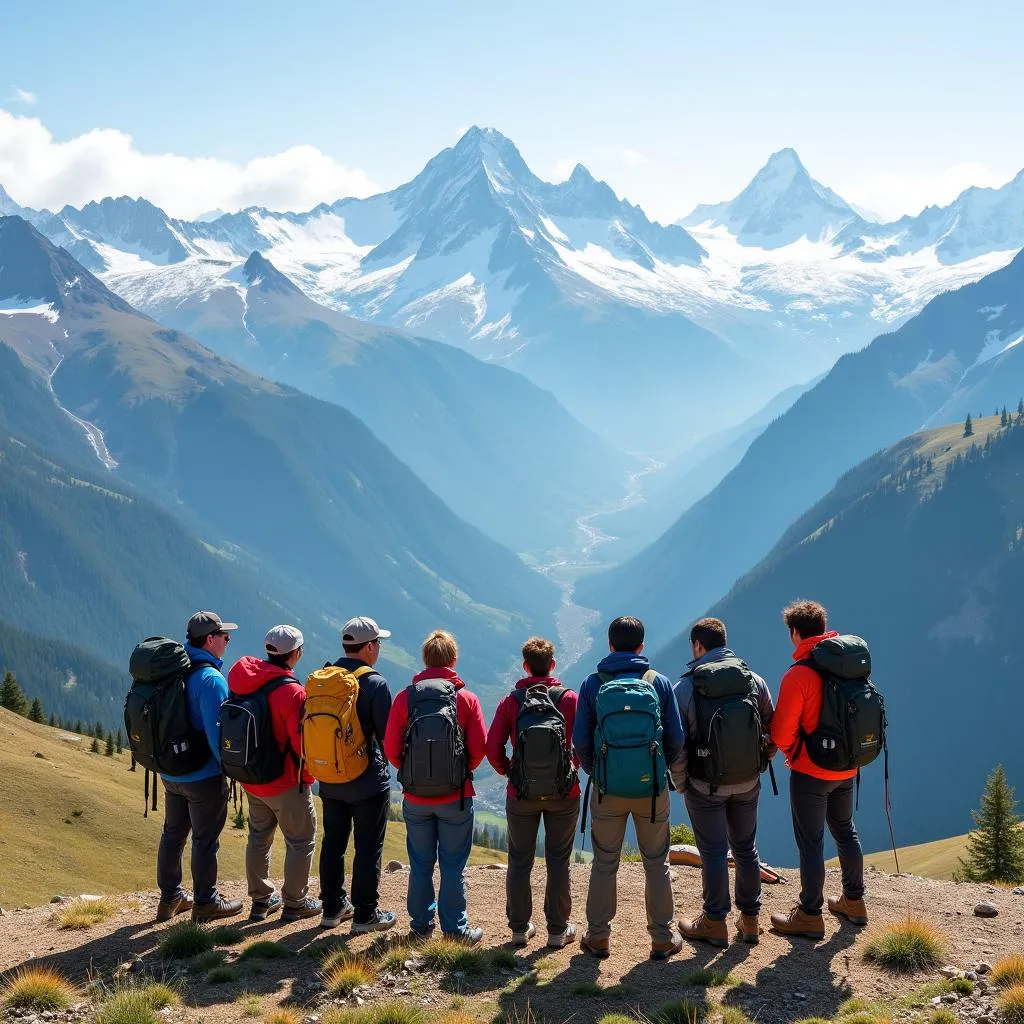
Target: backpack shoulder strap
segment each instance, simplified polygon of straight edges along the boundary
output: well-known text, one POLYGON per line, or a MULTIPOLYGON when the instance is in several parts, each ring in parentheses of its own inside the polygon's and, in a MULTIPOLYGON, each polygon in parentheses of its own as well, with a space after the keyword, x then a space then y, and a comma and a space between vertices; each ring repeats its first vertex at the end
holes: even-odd
POLYGON ((298 679, 291 675, 283 675, 270 680, 261 686, 258 691, 268 697, 278 689, 290 683, 299 683, 298 679))
POLYGON ((358 680, 365 676, 374 672, 375 670, 373 666, 363 665, 352 671, 352 675, 358 680))
POLYGON ((653 686, 658 674, 656 670, 652 669, 648 669, 642 676, 643 681, 653 686))
POLYGON ((602 684, 607 683, 615 679, 617 677, 611 673, 603 672, 599 671, 597 674, 599 679, 602 684))
POLYGON ((549 687, 548 691, 554 706, 558 707, 562 699, 565 695, 567 691, 567 688, 562 686, 549 687))
POLYGON ((526 698, 526 690, 524 689, 514 688, 510 694, 514 702, 518 705, 520 710, 523 706, 526 698))

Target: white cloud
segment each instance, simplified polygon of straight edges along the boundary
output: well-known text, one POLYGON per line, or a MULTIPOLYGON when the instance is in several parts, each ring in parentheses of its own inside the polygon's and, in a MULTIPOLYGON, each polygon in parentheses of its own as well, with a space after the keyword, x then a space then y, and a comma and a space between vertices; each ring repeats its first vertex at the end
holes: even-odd
POLYGON ((983 163, 965 162, 937 172, 914 175, 894 173, 880 174, 834 186, 837 192, 849 201, 877 213, 887 221, 897 219, 905 214, 917 215, 927 205, 947 205, 969 186, 998 187, 1009 181, 1014 175, 1013 171, 1000 170, 983 163))
POLYGON ((621 150, 620 156, 622 160, 628 167, 634 168, 648 163, 648 156, 628 148, 621 150))
POLYGON ((0 182, 21 205, 57 209, 66 204, 78 205, 109 195, 143 196, 175 216, 194 217, 213 209, 235 210, 252 204, 278 210, 306 210, 319 203, 344 197, 370 195, 380 190, 361 169, 346 167, 313 146, 302 145, 240 164, 217 158, 144 153, 136 148, 130 136, 116 129, 96 129, 63 142, 57 141, 39 119, 15 115, 0 108, 0 182))
POLYGON ((13 87, 11 99, 15 102, 26 105, 33 105, 38 102, 38 98, 36 94, 18 87, 13 87))
POLYGON ((568 179, 572 173, 576 165, 577 161, 564 157, 557 159, 550 173, 549 180, 554 183, 562 182, 568 179))

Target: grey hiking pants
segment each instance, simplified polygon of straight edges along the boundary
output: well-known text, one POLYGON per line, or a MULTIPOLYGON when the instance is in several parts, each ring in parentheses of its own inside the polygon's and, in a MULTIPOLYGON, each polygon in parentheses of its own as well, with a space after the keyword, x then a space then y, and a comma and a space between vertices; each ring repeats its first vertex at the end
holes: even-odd
POLYGON ((572 904, 569 867, 579 814, 580 796, 557 800, 528 801, 509 795, 506 801, 506 812, 508 847, 508 865, 506 875, 507 917, 511 931, 525 931, 533 910, 531 878, 540 823, 543 818, 546 879, 544 911, 549 934, 563 934, 569 921, 572 904))
POLYGON ((316 840, 317 818, 311 791, 305 786, 301 792, 292 785, 280 795, 258 797, 248 793, 249 829, 245 860, 249 894, 253 900, 267 901, 276 890, 270 878, 271 853, 276 831, 279 826, 285 841, 282 898, 285 907, 299 907, 307 897, 316 840))
POLYGON ((157 859, 157 881, 162 900, 169 901, 182 894, 183 853, 190 833, 192 837, 191 870, 195 904, 212 903, 218 896, 217 888, 219 839, 226 822, 229 790, 226 778, 220 774, 195 782, 180 782, 164 779, 164 823, 157 859))
POLYGON ((853 819, 854 779, 840 780, 822 780, 798 771, 790 771, 790 793, 794 832, 799 851, 801 884, 800 905, 809 914, 820 914, 823 906, 825 873, 823 839, 826 822, 836 844, 842 872, 843 893, 850 899, 862 899, 864 894, 863 852, 853 819))
POLYGON ((655 822, 651 823, 651 801, 649 797, 632 799, 605 795, 599 802, 596 788, 592 793, 590 806, 593 859, 589 884, 586 911, 589 937, 606 940, 611 934, 611 922, 617 911, 617 875, 628 821, 631 815, 645 875, 645 897, 648 931, 654 943, 668 943, 673 937, 674 907, 668 861, 669 839, 669 794, 666 788, 656 801, 655 822))
POLYGON ((760 784, 759 779, 748 792, 724 796, 705 795, 689 786, 683 795, 697 845, 702 858, 703 908, 708 919, 725 920, 730 909, 729 877, 727 859, 729 848, 733 852, 735 863, 735 904, 742 913, 758 915, 761 904, 761 886, 760 867, 756 846, 757 815, 760 784))

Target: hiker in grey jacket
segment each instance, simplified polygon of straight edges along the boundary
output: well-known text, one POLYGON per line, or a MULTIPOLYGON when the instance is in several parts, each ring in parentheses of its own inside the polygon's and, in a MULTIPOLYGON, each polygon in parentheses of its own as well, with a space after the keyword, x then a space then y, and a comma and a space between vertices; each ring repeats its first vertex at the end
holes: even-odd
POLYGON ((726 625, 716 618, 703 618, 690 629, 693 659, 675 686, 676 700, 686 729, 688 756, 673 765, 672 777, 675 788, 683 793, 698 849, 702 856, 703 910, 695 919, 678 922, 684 937, 722 947, 728 944, 727 917, 731 907, 727 858, 731 847, 735 862, 735 903, 741 914, 736 922, 739 935, 747 943, 757 943, 760 932, 758 917, 761 900, 760 864, 756 848, 757 805, 760 792, 760 772, 754 771, 749 780, 713 785, 691 773, 702 741, 692 674, 703 665, 728 663, 745 672, 755 691, 767 758, 776 752, 770 743, 770 725, 774 710, 771 694, 763 678, 750 671, 727 646, 726 625))

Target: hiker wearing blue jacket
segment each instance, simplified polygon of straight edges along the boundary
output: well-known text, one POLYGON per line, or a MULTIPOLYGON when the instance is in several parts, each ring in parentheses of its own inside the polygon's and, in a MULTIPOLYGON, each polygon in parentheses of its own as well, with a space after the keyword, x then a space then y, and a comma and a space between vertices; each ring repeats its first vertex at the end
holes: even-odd
POLYGON ((673 924, 674 908, 669 869, 669 790, 667 771, 678 770, 680 759, 685 757, 685 732, 669 679, 651 669, 644 652, 644 627, 638 618, 627 616, 616 618, 608 628, 609 653, 581 686, 573 732, 573 746, 583 769, 591 778, 587 789, 594 789, 589 803, 593 857, 586 909, 587 929, 580 947, 598 959, 608 958, 611 923, 617 908, 617 873, 628 822, 632 818, 645 875, 645 896, 652 960, 666 959, 682 949, 682 938, 673 924))
POLYGON ((187 623, 185 649, 193 667, 186 684, 189 717, 193 728, 205 734, 211 754, 202 768, 181 776, 162 775, 165 793, 165 818, 157 858, 157 879, 160 892, 157 920, 164 921, 191 910, 193 920, 206 921, 235 915, 241 912, 242 901, 224 899, 217 890, 219 838, 226 822, 229 790, 217 756, 220 746, 220 707, 228 695, 228 684, 222 672, 224 655, 237 624, 224 622, 215 612, 199 611, 187 623), (190 896, 182 887, 183 854, 190 832, 192 837, 191 867, 194 895, 190 896))

